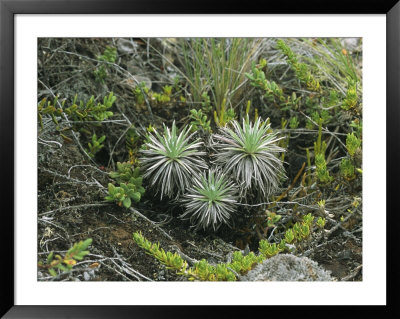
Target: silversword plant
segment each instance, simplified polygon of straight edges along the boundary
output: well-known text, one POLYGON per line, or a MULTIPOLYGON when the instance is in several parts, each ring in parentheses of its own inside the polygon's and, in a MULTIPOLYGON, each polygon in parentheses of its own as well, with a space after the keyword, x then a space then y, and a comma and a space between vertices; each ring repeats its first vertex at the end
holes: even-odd
POLYGON ((188 189, 187 192, 180 200, 185 208, 185 212, 180 216, 183 218, 189 218, 192 224, 196 225, 196 228, 201 228, 206 229, 210 227, 216 230, 223 224, 229 224, 232 215, 236 210, 238 202, 238 190, 231 180, 230 180, 219 171, 209 170, 201 175, 193 179, 193 186, 188 189))
POLYGON ((192 185, 193 176, 199 175, 201 171, 208 168, 206 163, 202 157, 207 154, 199 149, 203 143, 199 139, 193 140, 192 138, 195 133, 189 135, 191 127, 189 126, 183 129, 178 136, 177 128, 174 121, 171 129, 165 126, 163 135, 159 134, 154 128, 154 135, 149 133, 148 140, 141 152, 143 157, 140 158, 141 165, 144 172, 143 177, 149 181, 150 186, 160 191, 161 200, 165 196, 171 198, 175 198, 184 193, 187 188, 192 185))
POLYGON ((237 120, 231 121, 231 126, 227 126, 220 128, 219 133, 212 136, 212 146, 215 150, 215 164, 220 167, 225 174, 232 175, 244 195, 249 191, 254 191, 261 192, 262 196, 265 197, 270 194, 278 187, 278 183, 283 171, 283 163, 277 155, 285 150, 276 144, 280 139, 277 134, 271 132, 269 123, 262 122, 259 116, 253 125, 247 116, 243 121, 242 127, 237 120))

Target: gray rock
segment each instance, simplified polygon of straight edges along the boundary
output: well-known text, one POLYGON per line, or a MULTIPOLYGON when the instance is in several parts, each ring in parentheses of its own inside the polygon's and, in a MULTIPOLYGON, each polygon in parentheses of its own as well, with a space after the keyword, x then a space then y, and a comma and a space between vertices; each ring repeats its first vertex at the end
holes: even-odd
POLYGON ((122 53, 128 54, 135 53, 138 46, 135 42, 127 39, 121 38, 119 38, 117 43, 118 47, 118 50, 122 53))
POLYGON ((240 276, 240 281, 333 281, 334 279, 330 276, 330 272, 325 270, 314 261, 306 257, 299 257, 289 254, 279 254, 266 260, 262 263, 258 265, 244 276, 240 276))
POLYGON ((345 49, 349 50, 351 52, 357 52, 361 51, 361 38, 345 38, 341 40, 341 43, 345 49))
POLYGON ((83 273, 84 279, 85 281, 89 281, 91 278, 91 276, 86 272, 83 273))
POLYGON ((136 65, 134 60, 132 60, 127 63, 127 71, 133 76, 121 81, 125 84, 126 84, 132 88, 134 88, 139 84, 137 83, 145 82, 145 86, 150 90, 152 86, 152 82, 150 78, 146 76, 143 75, 143 70, 142 70, 137 66, 136 65))

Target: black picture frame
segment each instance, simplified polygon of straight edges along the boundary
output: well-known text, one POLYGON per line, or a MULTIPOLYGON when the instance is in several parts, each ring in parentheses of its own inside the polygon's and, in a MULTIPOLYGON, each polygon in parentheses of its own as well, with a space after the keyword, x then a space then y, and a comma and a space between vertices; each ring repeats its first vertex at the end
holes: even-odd
POLYGON ((394 257, 398 247, 396 238, 394 234, 397 223, 396 219, 398 208, 395 198, 397 194, 398 174, 400 124, 399 126, 400 84, 399 76, 400 70, 400 4, 398 0, 384 1, 341 0, 268 2, 258 3, 251 1, 244 3, 231 3, 211 1, 191 2, 187 1, 139 0, 134 1, 118 0, 0 0, 0 149, 2 153, 0 157, 0 177, 2 188, 1 195, 1 270, 0 274, 1 304, 0 314, 6 318, 166 318, 186 315, 192 317, 225 317, 229 315, 252 316, 261 313, 268 315, 325 315, 352 317, 361 313, 384 318, 399 316, 395 291, 399 283, 399 276, 394 274, 394 257), (251 307, 203 306, 44 306, 16 306, 14 300, 14 194, 15 157, 14 152, 14 77, 14 18, 16 14, 40 14, 46 14, 177 14, 327 14, 385 14, 387 21, 386 37, 387 45, 387 83, 386 152, 387 193, 386 197, 387 237, 387 305, 374 307, 362 306, 319 306, 310 313, 309 307, 292 306, 288 307, 275 307, 257 306, 251 307))

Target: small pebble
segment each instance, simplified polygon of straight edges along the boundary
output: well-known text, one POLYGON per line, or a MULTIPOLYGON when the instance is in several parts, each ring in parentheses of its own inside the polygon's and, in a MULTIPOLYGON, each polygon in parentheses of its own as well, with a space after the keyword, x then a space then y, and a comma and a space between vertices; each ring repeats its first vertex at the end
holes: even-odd
POLYGON ((83 273, 84 279, 85 281, 89 281, 91 276, 86 272, 83 273))

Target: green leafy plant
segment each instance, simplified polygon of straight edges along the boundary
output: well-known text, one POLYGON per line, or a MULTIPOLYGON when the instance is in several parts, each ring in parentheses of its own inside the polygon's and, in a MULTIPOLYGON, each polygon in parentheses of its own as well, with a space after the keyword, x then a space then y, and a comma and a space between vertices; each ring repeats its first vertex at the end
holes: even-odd
POLYGON ((131 186, 134 184, 126 184, 122 183, 119 187, 114 186, 111 182, 108 185, 108 195, 104 198, 108 201, 113 202, 117 202, 118 205, 121 206, 123 205, 124 207, 129 208, 131 205, 133 199, 135 202, 139 202, 141 198, 142 193, 139 191, 137 191, 136 186, 131 186))
POLYGON ((326 161, 324 155, 322 154, 317 154, 315 155, 316 173, 318 180, 323 183, 328 183, 332 181, 333 179, 328 170, 326 165, 326 161))
POLYGON ((348 180, 351 180, 355 178, 355 168, 350 159, 343 158, 340 164, 340 171, 344 178, 348 180))
POLYGON ((138 165, 137 155, 139 147, 139 135, 136 130, 135 126, 132 125, 128 130, 125 137, 125 144, 126 148, 128 151, 129 161, 131 165, 138 165))
POLYGON ((39 260, 38 264, 39 268, 46 269, 50 274, 50 275, 54 277, 58 275, 57 270, 63 272, 67 272, 72 269, 74 265, 76 265, 77 261, 81 261, 86 255, 90 253, 87 249, 92 243, 92 239, 90 238, 83 241, 78 242, 80 243, 75 243, 67 252, 64 256, 51 252, 48 256, 45 263, 39 260))
MULTIPOLYGON (((294 237, 293 241, 290 242, 299 242, 303 241, 308 238, 311 234, 313 224, 314 216, 313 217, 310 213, 304 216, 303 215, 303 220, 301 222, 297 222, 293 225, 292 230, 292 232, 287 236, 291 239, 294 237)), ((288 233, 288 231, 285 232, 288 233)), ((286 238, 286 233, 285 236, 286 238)))
POLYGON ((277 46, 283 53, 288 59, 288 62, 295 72, 297 77, 302 83, 306 84, 307 88, 317 92, 321 91, 320 83, 311 73, 308 66, 304 63, 300 63, 297 57, 288 45, 281 39, 277 41, 277 46))
POLYGON ((223 264, 211 265, 204 259, 202 259, 192 267, 188 269, 189 280, 208 281, 235 281, 236 277, 232 271, 228 269, 227 265, 223 264))
POLYGON ((95 77, 96 82, 105 83, 105 79, 107 78, 108 73, 106 67, 103 65, 99 65, 93 72, 93 73, 95 77))
POLYGON ((214 120, 217 126, 223 127, 231 121, 236 117, 236 115, 233 109, 233 108, 226 109, 226 100, 225 98, 222 102, 222 104, 219 113, 219 117, 217 111, 214 111, 214 120))
POLYGON ((45 98, 38 103, 38 117, 41 128, 43 125, 42 121, 44 116, 49 115, 55 124, 59 124, 57 117, 64 113, 69 116, 71 120, 80 122, 103 121, 114 115, 110 109, 116 100, 116 98, 111 91, 108 96, 104 96, 103 103, 95 103, 93 95, 86 103, 81 100, 78 106, 77 101, 77 95, 75 95, 72 105, 65 107, 66 100, 63 100, 58 106, 58 96, 52 101, 54 102, 49 101, 45 98))
POLYGON ((323 183, 327 183, 332 182, 333 178, 330 174, 326 166, 325 153, 327 146, 325 141, 322 141, 322 119, 320 119, 319 122, 319 128, 317 140, 314 144, 315 159, 316 171, 316 175, 319 181, 323 183))
POLYGON ((285 242, 289 244, 293 242, 295 239, 295 235, 293 229, 288 229, 285 233, 284 238, 285 242))
POLYGON ((94 158, 96 153, 101 150, 104 146, 104 144, 102 144, 106 138, 104 135, 98 139, 96 134, 93 134, 92 137, 92 141, 88 143, 88 148, 87 152, 90 157, 94 158))
POLYGON ((205 131, 203 132, 211 133, 211 131, 210 120, 207 121, 207 115, 203 114, 202 110, 201 109, 199 110, 191 109, 190 112, 191 124, 192 128, 191 130, 192 132, 196 132, 200 127, 205 131))
POLYGON ((117 171, 113 172, 110 172, 110 177, 114 179, 119 183, 131 183, 137 185, 139 188, 143 180, 142 179, 139 167, 134 168, 129 162, 117 162, 117 171))
POLYGON ((113 47, 109 46, 107 46, 104 51, 102 55, 98 56, 98 60, 112 63, 115 63, 117 56, 117 49, 113 47))
POLYGON ((141 232, 136 232, 132 234, 134 240, 138 246, 146 250, 147 253, 155 258, 169 269, 175 270, 177 274, 185 276, 190 280, 207 281, 235 281, 236 277, 226 266, 222 264, 215 266, 210 265, 207 261, 203 259, 196 263, 193 267, 189 267, 186 261, 177 253, 165 252, 164 249, 160 248, 159 243, 152 243, 143 236, 141 232))
POLYGON ((61 115, 63 113, 63 109, 65 101, 66 100, 62 101, 62 103, 61 108, 57 106, 59 96, 56 96, 53 102, 49 101, 47 101, 47 98, 43 98, 38 104, 38 119, 41 129, 43 129, 43 117, 47 115, 51 117, 53 122, 57 125, 59 124, 57 117, 61 115))
POLYGON ((303 217, 303 223, 307 225, 311 228, 312 223, 314 219, 314 216, 310 213, 304 216, 303 217))
POLYGON ((303 223, 302 224, 298 223, 295 223, 293 227, 294 237, 295 235, 295 240, 300 241, 301 241, 308 237, 310 233, 310 229, 308 225, 303 223))
POLYGON ((289 127, 292 129, 296 129, 298 127, 299 123, 298 119, 296 118, 298 117, 292 117, 289 122, 289 127))
POLYGON ((211 100, 207 92, 203 92, 201 95, 201 103, 203 112, 209 115, 212 110, 211 100))
POLYGON ((110 92, 108 96, 104 96, 103 103, 94 103, 94 95, 85 103, 81 100, 78 106, 77 102, 77 95, 75 95, 72 105, 65 109, 65 113, 69 115, 73 120, 78 121, 103 121, 114 115, 110 109, 117 98, 113 94, 113 92, 110 92))
POLYGON ((346 96, 342 103, 341 107, 345 110, 349 110, 355 108, 358 102, 357 88, 356 81, 349 79, 347 93, 346 91, 346 96))
POLYGON ((104 199, 111 202, 116 202, 119 206, 123 206, 127 208, 131 206, 132 201, 139 202, 142 196, 146 192, 142 184, 142 179, 139 168, 134 168, 129 162, 123 163, 117 162, 117 171, 113 172, 109 174, 111 178, 115 179, 119 186, 116 186, 111 183, 108 184, 108 194, 104 199))
POLYGON ((277 214, 274 212, 267 211, 266 213, 267 215, 267 227, 275 227, 277 223, 281 218, 282 216, 277 214))
POLYGON ((178 94, 181 92, 177 82, 173 86, 169 85, 162 86, 162 91, 156 92, 151 90, 147 87, 145 82, 141 82, 132 89, 132 91, 135 97, 136 104, 142 107, 147 100, 153 106, 158 107, 166 105, 170 105, 173 103, 186 103, 186 97, 178 94), (173 95, 173 89, 176 92, 173 95))
MULTIPOLYGON (((313 227, 313 223, 314 219, 315 219, 313 215, 309 213, 303 217, 301 222, 297 222, 290 228, 286 230, 283 241, 288 244, 299 243, 310 237, 313 227)), ((322 229, 325 224, 325 219, 320 217, 315 224, 322 229)), ((281 241, 280 249, 283 249, 283 245, 281 241)))
POLYGON ((168 96, 171 96, 173 87, 168 85, 165 85, 163 88, 163 93, 168 96))
POLYGON ((150 92, 149 94, 152 100, 154 100, 158 103, 166 103, 171 101, 172 87, 172 86, 165 85, 163 88, 163 91, 160 93, 154 92, 150 92))
POLYGON ((319 228, 323 229, 324 228, 326 223, 326 219, 321 217, 320 216, 317 220, 316 224, 319 228))
MULTIPOLYGON (((117 56, 117 49, 113 47, 107 46, 102 55, 101 55, 97 57, 99 61, 106 62, 115 63, 117 56)), ((108 73, 107 68, 108 67, 103 64, 102 64, 98 66, 94 72, 95 78, 97 82, 104 83, 106 78, 107 78, 108 73)))
POLYGON ((250 252, 246 255, 243 255, 243 253, 239 251, 235 251, 232 256, 232 260, 227 266, 234 271, 239 274, 244 274, 251 270, 252 269, 258 264, 262 262, 265 258, 265 257, 261 254, 257 256, 254 252, 250 252))
POLYGON ((325 208, 326 201, 322 199, 323 200, 318 201, 317 203, 320 208, 323 209, 325 208))
POLYGON ((330 107, 333 107, 339 104, 339 100, 338 93, 336 90, 329 90, 329 96, 326 98, 322 98, 322 102, 326 105, 324 106, 328 108, 330 107))
POLYGON ((133 232, 133 238, 137 245, 145 250, 151 255, 161 262, 168 268, 177 270, 178 273, 184 274, 188 266, 186 262, 176 253, 166 252, 160 247, 159 243, 152 243, 143 236, 141 232, 133 232))
POLYGON ((361 141, 353 132, 348 134, 347 133, 346 143, 346 147, 349 154, 353 157, 358 149, 361 147, 361 141))
MULTIPOLYGON (((245 274, 252 269, 258 264, 263 262, 264 260, 288 249, 287 243, 300 243, 311 235, 312 225, 314 218, 311 214, 306 214, 301 222, 297 222, 292 228, 287 229, 285 236, 279 243, 270 243, 266 240, 261 240, 259 243, 258 253, 250 252, 245 254, 241 251, 237 251, 233 252, 231 261, 227 263, 222 263, 215 265, 211 265, 207 260, 203 259, 197 262, 190 268, 186 261, 177 253, 166 252, 160 247, 159 243, 152 243, 143 236, 141 232, 137 232, 133 233, 133 239, 139 247, 143 248, 150 255, 154 257, 169 269, 175 270, 177 274, 185 276, 190 280, 205 281, 233 281, 237 280, 236 274, 245 274)), ((322 230, 325 224, 325 219, 319 218, 315 225, 322 230)))
POLYGON ((291 110, 297 110, 299 107, 300 102, 302 98, 301 96, 296 96, 298 95, 294 92, 291 92, 293 93, 286 98, 286 102, 282 104, 284 106, 280 108, 282 111, 291 110))
POLYGON ((277 243, 272 243, 272 244, 265 240, 261 240, 259 243, 259 249, 260 253, 265 257, 263 258, 269 258, 281 252, 285 249, 285 242, 283 239, 279 245, 275 244, 277 243))
MULTIPOLYGON (((330 122, 331 116, 327 110, 322 110, 324 109, 316 111, 315 111, 311 113, 311 117, 314 122, 317 123, 321 122, 322 124, 326 124, 330 122)), ((314 123, 313 126, 314 128, 314 123)))
MULTIPOLYGON (((166 252, 160 247, 158 243, 152 243, 143 236, 141 232, 133 232, 133 238, 137 245, 142 248, 145 249, 148 254, 154 257, 165 266, 169 269, 175 270, 177 274, 185 276, 191 281, 195 280, 198 281, 236 281, 237 279, 231 269, 241 272, 249 269, 249 265, 254 266, 254 253, 250 253, 248 258, 240 253, 234 253, 234 255, 232 263, 226 264, 221 264, 213 265, 209 264, 207 260, 203 259, 197 262, 191 267, 189 267, 186 261, 177 253, 166 252)), ((259 260, 262 259, 255 257, 259 260)))
POLYGON ((146 98, 146 97, 149 93, 149 88, 147 87, 145 82, 140 82, 139 84, 135 86, 132 90, 135 97, 136 103, 140 106, 144 105, 146 98))
POLYGON ((283 165, 278 155, 285 150, 276 144, 280 140, 275 133, 270 133, 270 124, 267 122, 261 122, 261 118, 257 119, 254 124, 250 122, 248 115, 243 121, 242 127, 236 120, 231 122, 232 128, 228 126, 219 129, 219 134, 212 135, 213 141, 213 148, 216 150, 215 155, 215 162, 217 166, 221 167, 224 173, 233 177, 243 191, 256 190, 261 193, 264 197, 274 191, 278 186, 279 180, 283 171, 283 165))
POLYGON ((148 138, 144 148, 140 151, 143 156, 140 160, 144 173, 143 177, 149 181, 151 187, 155 187, 160 193, 161 200, 165 196, 172 198, 184 193, 187 188, 191 186, 192 177, 200 174, 203 169, 209 168, 203 158, 206 153, 199 150, 203 143, 198 139, 191 141, 195 133, 189 134, 191 126, 184 128, 179 135, 174 120, 171 130, 164 125, 164 135, 160 135, 154 128, 152 133, 148 133, 148 138))
MULTIPOLYGON (((65 130, 69 129, 69 124, 67 128, 63 128, 59 125, 66 119, 72 124, 72 129, 83 133, 87 136, 93 139, 92 132, 92 126, 99 126, 101 122, 107 119, 113 115, 113 113, 110 109, 117 98, 111 92, 108 96, 104 96, 103 103, 94 103, 94 95, 86 102, 81 101, 77 105, 77 96, 76 94, 71 105, 66 106, 66 100, 59 101, 59 97, 57 95, 53 101, 47 101, 47 98, 42 99, 38 104, 38 119, 41 129, 43 129, 43 118, 47 117, 51 117, 52 121, 56 124, 56 129, 64 140, 68 142, 73 141, 65 135, 65 130)), ((91 147, 89 144, 88 156, 93 157, 100 148, 101 142, 97 145, 95 145, 95 141, 92 140, 91 147), (89 148, 92 148, 93 153, 89 148)), ((94 138, 98 142, 97 137, 94 138)))
POLYGON ((352 121, 350 125, 355 131, 356 132, 354 132, 357 137, 361 139, 362 135, 362 120, 361 120, 357 118, 356 119, 352 121))
POLYGON ((266 77, 265 73, 263 70, 263 65, 261 62, 258 66, 253 60, 251 68, 251 73, 245 73, 246 77, 250 80, 250 84, 255 87, 261 89, 265 91, 265 96, 269 101, 273 101, 279 104, 286 102, 286 98, 281 87, 274 81, 269 81, 266 77))
POLYGON ((234 213, 237 205, 237 199, 238 190, 236 186, 230 181, 219 171, 210 170, 199 177, 195 177, 193 186, 188 188, 180 201, 185 206, 185 212, 181 216, 181 218, 190 218, 190 221, 198 228, 202 227, 204 229, 211 227, 216 230, 223 224, 228 224, 232 214, 234 213))

